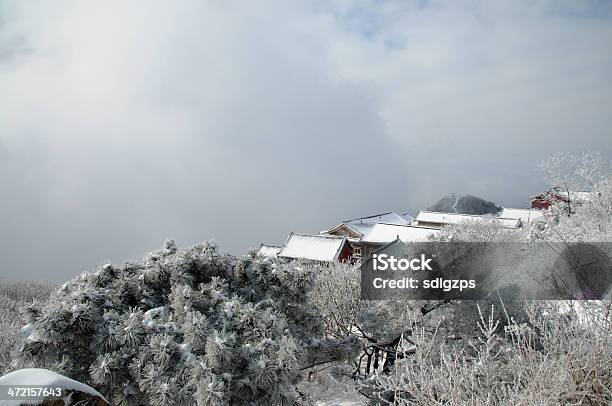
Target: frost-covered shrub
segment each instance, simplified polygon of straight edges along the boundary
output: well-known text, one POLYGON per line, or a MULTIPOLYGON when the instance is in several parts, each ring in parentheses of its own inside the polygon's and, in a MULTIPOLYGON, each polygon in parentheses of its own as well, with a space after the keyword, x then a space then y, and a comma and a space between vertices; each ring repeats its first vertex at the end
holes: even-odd
MULTIPOLYGON (((325 365, 320 370, 354 378, 366 377, 377 371, 388 372, 396 360, 410 355, 413 350, 411 340, 414 331, 424 329, 431 335, 439 327, 441 322, 446 319, 449 323, 445 323, 443 329, 450 328, 456 332, 456 323, 450 322, 455 314, 454 305, 443 301, 434 301, 390 300, 386 301, 362 300, 360 296, 360 271, 358 267, 344 264, 332 264, 317 269, 314 288, 309 294, 309 301, 322 317, 325 335, 339 339, 355 336, 358 340, 360 350, 350 362, 333 366, 325 365)), ((316 367, 309 373, 317 373, 316 367)))
POLYGON ((196 404, 201 405, 294 404, 300 401, 294 385, 301 379, 301 369, 324 359, 342 359, 350 348, 351 339, 343 341, 324 339, 321 318, 306 305, 305 296, 313 281, 312 269, 250 256, 238 259, 218 251, 215 245, 206 243, 179 251, 171 241, 164 248, 147 256, 142 263, 130 263, 120 266, 106 265, 93 273, 86 273, 62 286, 47 304, 39 309, 31 309, 28 320, 32 330, 22 349, 23 363, 47 367, 95 387, 115 404, 196 404))
POLYGON ((520 323, 513 321, 503 328, 492 314, 481 310, 478 325, 479 335, 470 341, 470 346, 461 352, 445 344, 439 345, 436 341, 418 340, 414 357, 399 361, 390 375, 374 375, 365 384, 363 390, 369 390, 374 404, 383 405, 490 405, 505 404, 524 405, 537 404, 546 405, 569 404, 608 405, 612 402, 612 365, 610 303, 590 304, 591 308, 578 305, 562 310, 563 303, 532 303, 528 322, 520 323), (427 355, 432 352, 440 354, 435 360, 427 355))
POLYGON ((22 319, 20 312, 26 306, 32 303, 45 301, 54 288, 52 284, 48 283, 29 281, 21 282, 0 282, 0 376, 13 370, 14 368, 13 362, 17 351, 21 336, 22 319))

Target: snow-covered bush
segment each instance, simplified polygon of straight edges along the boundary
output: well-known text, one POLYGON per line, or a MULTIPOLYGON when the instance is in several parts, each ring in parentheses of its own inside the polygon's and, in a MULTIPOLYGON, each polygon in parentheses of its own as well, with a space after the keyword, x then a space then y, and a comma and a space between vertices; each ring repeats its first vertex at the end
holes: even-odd
POLYGON ((530 305, 529 320, 525 323, 511 322, 504 328, 500 328, 499 319, 480 308, 479 335, 470 341, 470 346, 462 351, 434 341, 417 341, 415 356, 399 361, 391 374, 374 376, 364 385, 364 389, 370 389, 374 403, 381 405, 484 405, 513 404, 517 405, 540 404, 545 405, 572 404, 609 405, 612 400, 612 368, 610 303, 599 303, 604 307, 592 312, 598 319, 596 323, 584 323, 574 310, 559 313, 559 304, 541 302, 530 305), (428 356, 433 351, 440 356, 435 360, 428 356), (607 314, 607 319, 601 319, 601 314, 607 314))
POLYGON ((53 289, 53 285, 45 283, 32 281, 24 281, 22 282, 0 282, 0 376, 14 369, 12 363, 18 350, 21 334, 22 321, 20 312, 23 307, 34 302, 42 302, 46 300, 53 289))
POLYGON ((293 264, 250 256, 238 258, 219 252, 214 244, 206 243, 179 251, 171 241, 164 248, 147 256, 142 263, 128 263, 120 266, 106 265, 93 273, 86 273, 67 283, 42 308, 30 308, 26 316, 31 332, 22 349, 23 364, 46 367, 95 387, 116 405, 147 404, 156 405, 179 404, 218 405, 266 404, 283 405, 295 404, 301 399, 294 386, 301 378, 301 370, 319 362, 342 358, 351 353, 351 340, 328 340, 323 335, 323 322, 304 299, 313 282, 312 269, 293 264))
MULTIPOLYGON (((357 337, 361 351, 348 363, 321 366, 321 370, 360 379, 369 376, 376 371, 390 371, 396 359, 406 357, 414 350, 410 340, 414 331, 423 330, 431 334, 439 327, 442 320, 452 321, 454 313, 453 305, 444 301, 416 301, 406 300, 384 301, 362 300, 360 296, 360 271, 358 267, 344 264, 331 264, 324 267, 319 267, 315 273, 315 284, 307 299, 322 317, 326 336, 342 340, 352 336, 357 337)), ((454 322, 443 325, 456 330, 454 322)), ((318 372, 315 367, 310 373, 318 372)))

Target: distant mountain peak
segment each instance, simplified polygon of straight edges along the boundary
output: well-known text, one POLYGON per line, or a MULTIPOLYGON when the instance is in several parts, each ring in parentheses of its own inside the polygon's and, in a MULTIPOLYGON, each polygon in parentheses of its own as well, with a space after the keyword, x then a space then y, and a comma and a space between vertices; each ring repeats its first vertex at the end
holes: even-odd
POLYGON ((432 205, 427 210, 433 211, 453 213, 482 215, 483 214, 495 214, 503 210, 496 203, 471 195, 460 196, 453 192, 450 196, 445 196, 432 205))

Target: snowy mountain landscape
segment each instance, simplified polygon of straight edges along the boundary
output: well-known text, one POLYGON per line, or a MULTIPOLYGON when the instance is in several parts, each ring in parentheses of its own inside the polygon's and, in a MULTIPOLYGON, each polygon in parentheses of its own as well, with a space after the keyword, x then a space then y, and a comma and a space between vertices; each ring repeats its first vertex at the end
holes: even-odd
POLYGON ((0 1, 0 406, 397 406, 612 405, 612 1, 368 0, 229 1, 225 0, 0 1))
MULTIPOLYGON (((478 301, 393 300, 380 302, 360 299, 358 263, 297 260, 251 253, 240 257, 225 254, 212 241, 181 250, 171 240, 160 249, 149 254, 141 261, 104 265, 92 272, 84 273, 57 288, 38 284, 3 284, 2 369, 7 375, 0 379, 0 385, 41 384, 38 380, 64 386, 66 405, 90 395, 85 404, 150 405, 228 405, 261 404, 286 405, 429 404, 433 401, 448 404, 561 404, 570 403, 609 404, 612 397, 611 301, 605 301, 569 302, 502 300, 500 296, 478 301)), ((508 229, 495 222, 453 222, 441 228, 431 241, 579 241, 609 241, 612 236, 612 179, 609 172, 600 173, 591 199, 569 211, 565 201, 554 202, 537 221, 519 229, 508 229)), ((516 278, 524 271, 516 258, 516 278)), ((590 156, 581 157, 588 166, 590 156)), ((4 404, 20 404, 7 400, 4 404)))

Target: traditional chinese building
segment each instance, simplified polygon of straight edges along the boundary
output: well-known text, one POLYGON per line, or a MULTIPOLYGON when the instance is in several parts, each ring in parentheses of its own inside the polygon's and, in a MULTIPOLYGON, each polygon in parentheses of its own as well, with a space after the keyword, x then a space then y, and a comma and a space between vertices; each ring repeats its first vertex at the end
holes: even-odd
POLYGON ((558 187, 532 196, 530 196, 531 203, 531 207, 537 209, 548 209, 554 202, 562 202, 568 204, 568 205, 574 203, 579 205, 591 200, 591 192, 585 191, 568 191, 558 187))

